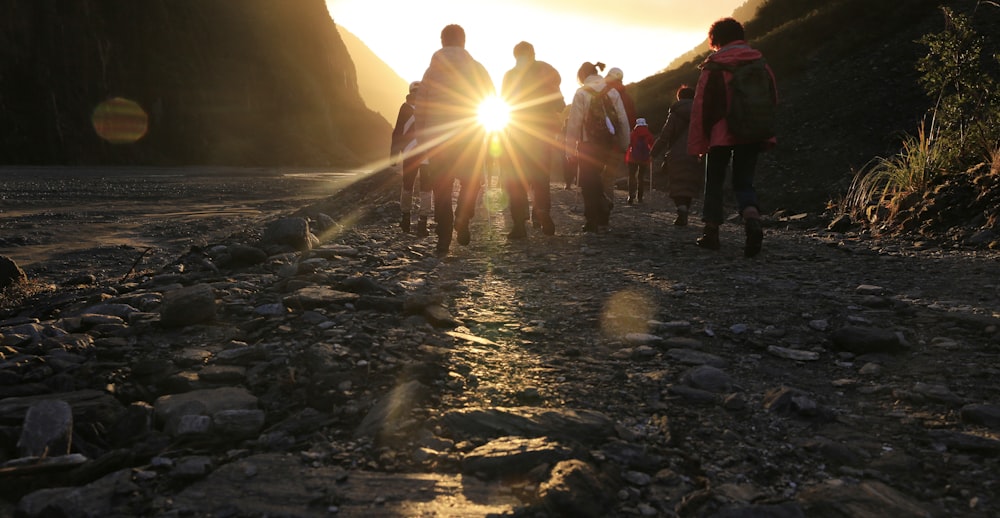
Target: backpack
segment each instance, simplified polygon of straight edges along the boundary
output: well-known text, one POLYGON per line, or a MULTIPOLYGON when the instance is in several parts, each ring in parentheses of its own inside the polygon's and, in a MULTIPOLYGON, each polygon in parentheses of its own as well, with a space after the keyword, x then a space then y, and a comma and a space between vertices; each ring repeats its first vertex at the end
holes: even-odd
POLYGON ((615 123, 617 120, 615 108, 607 94, 610 88, 606 88, 599 92, 589 87, 584 88, 591 96, 590 102, 584 115, 583 127, 589 142, 600 145, 609 146, 613 145, 615 141, 616 129, 615 123))
POLYGON ((637 143, 632 146, 629 156, 632 162, 644 163, 650 160, 650 147, 647 142, 647 135, 643 134, 637 138, 637 143))
POLYGON ((730 72, 732 76, 729 85, 732 95, 726 118, 729 129, 735 136, 750 140, 765 140, 775 136, 775 116, 774 87, 771 76, 766 66, 766 61, 762 58, 741 64, 731 65, 709 62, 705 67, 710 70, 724 70, 730 72))

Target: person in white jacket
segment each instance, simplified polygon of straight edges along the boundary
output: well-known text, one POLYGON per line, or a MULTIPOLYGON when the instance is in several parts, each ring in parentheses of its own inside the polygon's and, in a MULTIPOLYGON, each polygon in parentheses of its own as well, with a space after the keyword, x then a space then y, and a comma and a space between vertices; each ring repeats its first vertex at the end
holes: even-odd
POLYGON ((580 187, 584 203, 585 224, 582 231, 592 233, 597 231, 599 227, 608 225, 613 201, 605 195, 602 185, 602 176, 606 170, 618 167, 618 159, 630 143, 630 127, 625 108, 620 95, 613 89, 603 92, 607 87, 604 78, 599 75, 599 70, 603 70, 605 64, 585 62, 578 70, 577 77, 581 87, 576 91, 571 106, 566 130, 565 151, 567 157, 576 157, 579 164, 580 187), (584 129, 584 119, 591 102, 600 102, 599 97, 602 93, 606 95, 614 107, 615 114, 611 115, 616 118, 614 140, 608 144, 597 143, 584 129))

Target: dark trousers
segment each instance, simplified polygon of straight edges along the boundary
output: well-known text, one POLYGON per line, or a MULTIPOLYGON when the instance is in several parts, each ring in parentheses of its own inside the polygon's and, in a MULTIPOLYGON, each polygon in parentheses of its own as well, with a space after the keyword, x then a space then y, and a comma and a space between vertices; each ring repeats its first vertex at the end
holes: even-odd
POLYGON ((759 143, 730 146, 718 146, 710 148, 705 161, 705 188, 703 212, 703 221, 717 225, 724 222, 724 187, 728 166, 732 163, 732 188, 741 214, 746 207, 758 207, 758 201, 753 182, 756 164, 761 147, 759 143))
POLYGON ((580 185, 584 206, 584 215, 588 226, 606 225, 609 221, 611 202, 606 196, 602 180, 602 174, 609 163, 614 150, 603 146, 596 146, 586 141, 578 145, 578 154, 580 185))
POLYGON ((648 180, 648 172, 650 165, 646 163, 628 162, 628 192, 630 198, 638 195, 638 199, 642 199, 648 180))
POLYGON ((541 218, 547 218, 551 210, 550 175, 551 157, 554 149, 550 143, 534 134, 512 129, 508 135, 504 165, 504 188, 507 193, 512 219, 515 225, 522 225, 527 221, 529 214, 529 191, 532 195, 533 201, 532 213, 541 218))
POLYGON ((413 193, 415 182, 419 175, 421 179, 420 186, 420 192, 431 192, 431 185, 424 175, 420 175, 422 168, 423 155, 418 157, 409 158, 403 159, 402 180, 402 187, 403 191, 413 193))
POLYGON ((455 225, 467 225, 474 215, 477 196, 483 182, 481 143, 470 139, 465 141, 451 142, 434 151, 427 165, 423 169, 429 177, 432 186, 434 201, 434 216, 436 223, 437 245, 438 251, 446 251, 450 246, 455 225), (457 179, 460 183, 460 188, 457 205, 453 205, 454 184, 457 179))

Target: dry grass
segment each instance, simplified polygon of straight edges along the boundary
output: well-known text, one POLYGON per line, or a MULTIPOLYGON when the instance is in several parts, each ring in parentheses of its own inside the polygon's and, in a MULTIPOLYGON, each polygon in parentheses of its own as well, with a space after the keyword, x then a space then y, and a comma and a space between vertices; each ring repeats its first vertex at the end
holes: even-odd
POLYGON ((0 292, 0 311, 13 309, 24 305, 28 299, 39 294, 56 290, 55 286, 38 281, 29 279, 23 282, 13 284, 0 292))

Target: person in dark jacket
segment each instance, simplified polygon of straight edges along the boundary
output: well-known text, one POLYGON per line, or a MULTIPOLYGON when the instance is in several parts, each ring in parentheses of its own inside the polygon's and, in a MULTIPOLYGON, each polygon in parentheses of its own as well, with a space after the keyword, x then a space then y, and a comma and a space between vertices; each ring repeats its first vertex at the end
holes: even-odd
POLYGON ((420 172, 425 155, 416 151, 417 143, 415 136, 416 131, 415 104, 416 92, 420 85, 419 80, 409 84, 409 92, 404 103, 400 107, 392 134, 391 142, 390 161, 394 166, 401 155, 402 167, 402 186, 400 200, 401 215, 400 228, 407 234, 410 230, 414 186, 419 176, 419 217, 415 234, 422 237, 428 235, 427 218, 430 213, 432 204, 432 193, 430 181, 420 172))
POLYGON ((505 149, 507 156, 503 184, 509 198, 510 210, 513 223, 508 239, 522 239, 527 237, 526 223, 529 214, 528 194, 530 190, 533 199, 532 220, 538 223, 545 235, 555 234, 554 222, 550 214, 551 206, 550 190, 552 157, 560 128, 560 116, 565 104, 560 88, 561 76, 550 64, 535 59, 535 49, 530 43, 521 41, 512 49, 517 64, 504 75, 500 94, 511 110, 505 149))
MULTIPOLYGON (((714 51, 702 65, 693 103, 688 148, 690 155, 706 155, 704 213, 705 231, 696 243, 701 247, 713 250, 720 249, 719 227, 724 220, 723 191, 728 166, 732 165, 732 186, 744 224, 745 236, 744 256, 751 258, 762 250, 763 235, 757 196, 753 183, 758 154, 773 147, 777 143, 774 136, 764 139, 748 139, 737 136, 730 129, 726 119, 728 102, 732 95, 730 84, 732 73, 712 65, 739 65, 762 58, 762 53, 746 44, 743 25, 733 18, 724 18, 713 23, 709 30, 709 44, 714 51)), ((772 70, 768 66, 774 102, 778 103, 772 70)))
POLYGON ((453 231, 460 245, 469 245, 471 238, 470 223, 475 211, 477 196, 482 184, 486 150, 486 133, 476 121, 479 107, 483 100, 495 94, 495 87, 486 69, 465 50, 466 34, 461 26, 452 24, 445 27, 441 33, 442 48, 434 53, 417 90, 417 138, 421 145, 427 147, 428 163, 425 167, 433 185, 436 231, 438 239, 436 250, 438 256, 445 256, 449 252, 453 231), (453 212, 453 191, 456 178, 460 184, 458 200, 453 212))
POLYGON ((676 91, 676 101, 670 108, 665 122, 653 147, 652 154, 655 160, 662 156, 661 170, 665 170, 667 194, 675 204, 677 215, 673 225, 682 226, 687 225, 692 201, 700 196, 703 188, 704 166, 700 157, 688 154, 688 138, 692 107, 695 90, 687 85, 683 85, 676 91))

